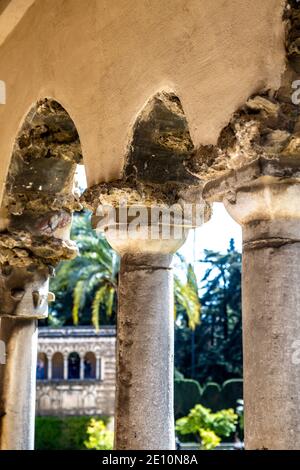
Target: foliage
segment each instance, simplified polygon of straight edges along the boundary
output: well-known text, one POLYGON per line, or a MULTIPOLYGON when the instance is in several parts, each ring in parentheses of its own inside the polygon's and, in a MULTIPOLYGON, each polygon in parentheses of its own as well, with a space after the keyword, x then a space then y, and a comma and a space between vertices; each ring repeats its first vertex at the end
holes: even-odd
POLYGON ((174 402, 175 418, 179 418, 185 416, 195 405, 200 404, 205 407, 210 409, 214 412, 228 408, 236 408, 243 395, 243 381, 240 379, 232 379, 225 382, 221 385, 211 382, 206 383, 203 388, 201 386, 197 381, 183 378, 175 378, 174 385, 174 402))
POLYGON ((201 402, 201 398, 202 392, 201 388, 198 382, 194 380, 188 379, 175 379, 174 384, 174 404, 175 418, 180 417, 186 415, 189 411, 196 404, 201 402))
POLYGON ((180 380, 184 379, 184 375, 175 368, 174 369, 174 380, 180 380))
POLYGON ((222 387, 218 384, 214 382, 207 382, 204 387, 200 403, 204 406, 213 410, 213 411, 217 411, 224 408, 224 403, 222 395, 222 387))
POLYGON ((232 379, 225 381, 222 386, 222 394, 224 406, 225 408, 230 407, 236 407, 237 403, 237 400, 241 399, 243 396, 243 380, 241 379, 232 379))
POLYGON ((97 420, 92 418, 87 429, 88 439, 84 442, 86 449, 103 450, 113 450, 113 441, 114 435, 113 431, 107 430, 105 423, 101 420, 97 420))
POLYGON ((228 437, 235 432, 237 423, 238 417, 234 412, 233 409, 223 410, 213 413, 212 413, 210 409, 206 408, 199 404, 192 409, 186 417, 181 418, 176 421, 176 429, 177 433, 182 435, 191 434, 198 436, 200 438, 203 448, 207 450, 211 449, 217 446, 221 437, 228 437))
POLYGON ((180 306, 187 318, 188 320, 188 326, 191 330, 195 330, 196 326, 199 325, 200 321, 201 306, 199 298, 197 278, 192 265, 188 263, 186 271, 186 281, 182 282, 178 276, 174 276, 175 307, 176 317, 178 321, 180 312, 180 306))
POLYGON ((39 450, 84 450, 84 442, 87 437, 86 429, 90 418, 88 417, 36 417, 35 448, 39 450))
POLYGON ((100 316, 104 323, 115 323, 117 279, 119 267, 119 259, 105 239, 90 228, 89 213, 83 214, 75 215, 72 227, 71 238, 75 240, 79 249, 79 256, 72 260, 61 262, 57 269, 56 275, 51 281, 50 289, 55 293, 57 301, 50 308, 51 319, 64 318, 63 323, 86 324, 92 323, 97 330, 100 325, 100 316))
POLYGON ((211 381, 221 384, 227 379, 242 377, 242 328, 241 305, 241 254, 235 250, 234 244, 231 239, 229 248, 225 254, 208 250, 204 250, 204 258, 199 261, 207 267, 200 285, 200 292, 201 314, 200 322, 193 332, 189 327, 187 318, 183 309, 178 309, 177 316, 178 320, 175 325, 175 367, 187 377, 198 380, 201 384, 211 381))
POLYGON ((206 429, 201 429, 200 428, 199 433, 201 440, 201 442, 203 449, 208 450, 212 450, 220 444, 221 440, 219 436, 218 437, 214 431, 204 430, 206 429))

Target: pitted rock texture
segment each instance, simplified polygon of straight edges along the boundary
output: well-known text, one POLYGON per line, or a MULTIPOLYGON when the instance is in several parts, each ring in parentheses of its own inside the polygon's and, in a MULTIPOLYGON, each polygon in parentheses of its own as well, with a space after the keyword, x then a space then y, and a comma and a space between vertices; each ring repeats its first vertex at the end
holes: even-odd
POLYGON ((162 185, 166 183, 181 184, 187 183, 192 184, 198 182, 196 178, 184 167, 183 163, 190 155, 194 148, 190 135, 187 121, 180 102, 177 96, 172 93, 161 92, 155 95, 146 105, 135 124, 133 131, 133 136, 124 170, 124 179, 127 181, 137 181, 145 183, 162 185))
POLYGON ((0 239, 0 264, 5 265, 22 267, 29 266, 40 266, 45 265, 49 267, 49 274, 53 273, 51 267, 55 267, 62 259, 70 259, 77 255, 77 248, 75 243, 70 240, 61 240, 52 236, 32 236, 28 231, 21 231, 1 234, 0 239))
POLYGON ((46 304, 45 296, 38 292, 37 288, 48 282, 47 281, 49 274, 48 269, 43 265, 33 267, 18 265, 9 265, 3 264, 0 269, 0 287, 1 309, 0 316, 13 317, 17 315, 19 316, 36 318, 35 317, 43 318, 44 316, 41 311, 37 312, 37 310, 42 302, 46 304), (31 294, 26 299, 26 292, 31 294))
MULTIPOLYGON (((189 133, 188 124, 179 99, 174 93, 160 92, 150 99, 138 117, 134 127, 131 144, 128 150, 127 159, 124 167, 122 179, 93 186, 87 189, 82 197, 83 204, 91 210, 95 212, 98 206, 107 204, 117 207, 123 200, 129 205, 140 204, 144 206, 169 206, 175 204, 189 203, 193 204, 200 203, 201 181, 197 176, 193 175, 185 164, 191 157, 195 149, 189 133)), ((210 208, 207 203, 204 211, 208 219, 210 212, 210 208)))
POLYGON ((61 259, 68 259, 75 256, 77 252, 75 245, 69 240, 69 233, 72 217, 72 212, 82 208, 73 190, 76 165, 82 161, 82 155, 79 137, 74 124, 67 112, 56 101, 45 99, 38 102, 30 112, 25 121, 16 140, 7 179, 1 210, 0 255, 0 263, 5 265, 22 266, 38 266, 45 265, 51 267, 55 266, 61 259))
POLYGON ((292 97, 294 90, 293 85, 294 81, 299 79, 300 63, 300 3, 295 0, 288 0, 284 9, 283 20, 286 25, 286 36, 285 40, 286 54, 286 69, 282 76, 280 89, 274 90, 263 90, 259 93, 250 97, 244 105, 234 113, 229 123, 220 134, 217 145, 203 146, 197 149, 186 163, 187 169, 203 180, 211 180, 223 174, 232 169, 238 169, 261 157, 267 159, 279 159, 283 157, 296 157, 300 150, 300 105, 293 103, 292 97))

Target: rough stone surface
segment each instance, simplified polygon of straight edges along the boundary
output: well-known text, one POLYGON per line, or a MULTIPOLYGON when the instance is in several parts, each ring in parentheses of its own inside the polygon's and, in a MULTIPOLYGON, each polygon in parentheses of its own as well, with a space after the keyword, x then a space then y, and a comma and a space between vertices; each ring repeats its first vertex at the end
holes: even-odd
MULTIPOLYGON (((77 252, 75 244, 69 240, 69 233, 73 211, 81 207, 73 192, 75 166, 82 158, 78 134, 72 121, 64 109, 56 102, 45 99, 38 102, 28 115, 16 140, 6 183, 6 189, 1 209, 0 256, 1 271, 0 280, 1 284, 0 297, 4 302, 0 315, 13 313, 7 297, 11 298, 6 271, 14 271, 14 289, 25 292, 31 284, 35 269, 51 274, 55 266, 60 260, 74 257, 77 252)), ((34 305, 27 304, 29 317, 32 313, 34 305)), ((20 300, 13 297, 15 310, 20 300)))
POLYGON ((299 320, 300 304, 299 283, 300 239, 300 220, 289 221, 281 220, 276 223, 269 221, 253 224, 244 229, 244 240, 245 246, 243 260, 243 333, 245 428, 245 449, 274 450, 296 450, 300 448, 299 416, 300 402, 299 391, 300 387, 299 352, 300 324, 299 320))
POLYGON ((48 316, 48 280, 59 260, 73 258, 77 254, 76 246, 69 239, 73 210, 81 207, 73 194, 74 176, 77 163, 81 161, 81 152, 79 138, 73 122, 64 109, 56 102, 46 99, 38 102, 29 113, 16 140, 6 181, 5 193, 0 211, 1 216, 0 239, 0 323, 0 339, 6 342, 7 354, 7 363, 0 368, 0 449, 34 449, 35 386, 37 338, 36 320, 48 316))
POLYGON ((234 114, 229 124, 221 132, 217 146, 201 149, 188 163, 190 170, 209 181, 204 186, 203 197, 209 201, 222 201, 233 218, 243 226, 243 347, 244 369, 245 435, 245 449, 276 449, 286 450, 299 449, 299 412, 300 406, 299 383, 299 323, 300 299, 299 295, 300 223, 299 199, 300 195, 300 105, 292 103, 293 82, 299 78, 300 48, 300 4, 295 0, 286 1, 283 19, 286 26, 286 69, 282 76, 280 88, 273 90, 266 90, 249 98, 245 105, 234 114))
POLYGON ((174 419, 173 412, 173 363, 174 357, 173 346, 173 310, 174 306, 173 295, 173 275, 170 267, 171 255, 158 255, 154 256, 128 256, 122 258, 119 289, 117 363, 117 376, 115 426, 115 448, 119 450, 154 450, 160 450, 175 449, 174 419))
POLYGON ((260 93, 250 96, 246 103, 235 112, 227 126, 221 131, 216 145, 206 145, 200 146, 186 163, 187 168, 193 173, 206 180, 211 180, 233 169, 239 169, 259 158, 272 159, 278 159, 288 157, 297 157, 300 149, 300 105, 292 103, 293 82, 299 78, 300 62, 300 5, 298 1, 290 0, 286 2, 283 17, 285 28, 286 67, 281 79, 280 87, 276 89, 263 89, 260 93))
MULTIPOLYGON (((150 97, 162 90, 172 90, 181 100, 188 121, 192 140, 197 148, 201 144, 214 144, 220 131, 228 121, 232 113, 252 94, 263 87, 277 89, 283 65, 283 27, 281 19, 283 6, 283 0, 233 0, 229 2, 200 0, 178 0, 170 2, 155 0, 125 0, 114 2, 107 0, 86 0, 83 8, 81 0, 13 0, 0 16, 0 74, 7 86, 8 103, 0 108, 0 151, 3 173, 7 171, 13 139, 25 114, 38 97, 52 97, 62 103, 76 124, 82 142, 89 186, 105 181, 117 180, 121 174, 132 127, 138 114, 150 97), (27 11, 20 22, 21 13, 16 10, 27 11), (12 8, 16 2, 19 8, 12 8)), ((0 182, 5 180, 0 172, 0 182)))
POLYGON ((22 318, 1 318, 0 339, 6 343, 6 349, 7 361, 6 365, 0 367, 0 446, 1 450, 32 450, 34 446, 35 387, 36 383, 35 379, 36 371, 37 347, 37 320, 22 318))
POLYGON ((174 93, 160 92, 150 99, 138 117, 134 126, 132 138, 128 151, 122 178, 108 183, 101 183, 87 189, 82 197, 83 204, 95 213, 98 206, 106 204, 116 207, 120 206, 121 200, 126 201, 129 206, 139 204, 147 207, 156 206, 168 207, 175 204, 182 205, 186 203, 203 205, 204 220, 208 220, 210 216, 210 205, 202 201, 201 197, 202 181, 191 173, 184 164, 191 156, 194 151, 194 147, 189 132, 187 121, 179 99, 174 93))

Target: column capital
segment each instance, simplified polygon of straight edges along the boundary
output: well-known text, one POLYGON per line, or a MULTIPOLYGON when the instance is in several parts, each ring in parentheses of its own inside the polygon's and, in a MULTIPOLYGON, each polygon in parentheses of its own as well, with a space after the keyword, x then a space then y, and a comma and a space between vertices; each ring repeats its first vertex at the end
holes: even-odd
POLYGON ((93 212, 92 221, 93 228, 104 233, 109 243, 120 255, 127 254, 172 254, 185 242, 189 229, 199 226, 210 218, 210 205, 201 198, 201 184, 188 187, 184 185, 177 185, 176 190, 168 192, 165 188, 149 186, 145 184, 134 186, 121 180, 110 183, 105 183, 94 186, 86 190, 82 198, 84 205, 93 212))
POLYGON ((226 208, 235 221, 244 226, 253 222, 278 220, 285 219, 300 219, 300 211, 299 207, 300 193, 300 157, 288 156, 275 159, 271 159, 260 157, 249 164, 237 169, 233 169, 222 176, 206 183, 203 190, 203 196, 207 201, 214 202, 223 202, 226 208))

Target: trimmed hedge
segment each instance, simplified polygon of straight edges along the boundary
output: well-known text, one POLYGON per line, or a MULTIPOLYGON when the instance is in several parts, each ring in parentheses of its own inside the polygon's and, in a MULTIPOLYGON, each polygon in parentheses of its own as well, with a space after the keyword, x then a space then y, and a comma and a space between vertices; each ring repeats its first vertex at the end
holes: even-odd
POLYGON ((214 412, 222 409, 226 409, 227 408, 223 406, 222 388, 219 384, 212 382, 208 382, 204 387, 202 395, 200 404, 201 404, 205 407, 210 409, 214 412))
POLYGON ((224 382, 222 388, 222 394, 224 403, 224 407, 229 408, 235 408, 236 406, 236 401, 239 399, 243 398, 243 380, 241 379, 231 379, 224 382))
MULTIPOLYGON (((35 440, 35 449, 40 450, 85 450, 84 442, 88 437, 86 430, 91 417, 87 416, 57 417, 52 417, 36 417, 35 440)), ((107 418, 100 418, 104 421, 107 421, 107 418)))
POLYGON ((174 403, 175 417, 176 419, 188 415, 189 412, 195 405, 200 404, 214 412, 220 411, 221 409, 236 408, 237 400, 243 398, 243 383, 242 379, 231 379, 224 382, 222 386, 213 382, 208 382, 201 391, 201 385, 197 381, 188 379, 174 380, 174 403))
POLYGON ((194 380, 188 379, 181 380, 174 380, 174 388, 175 418, 186 416, 189 412, 196 404, 200 403, 202 392, 201 388, 198 382, 194 380))

